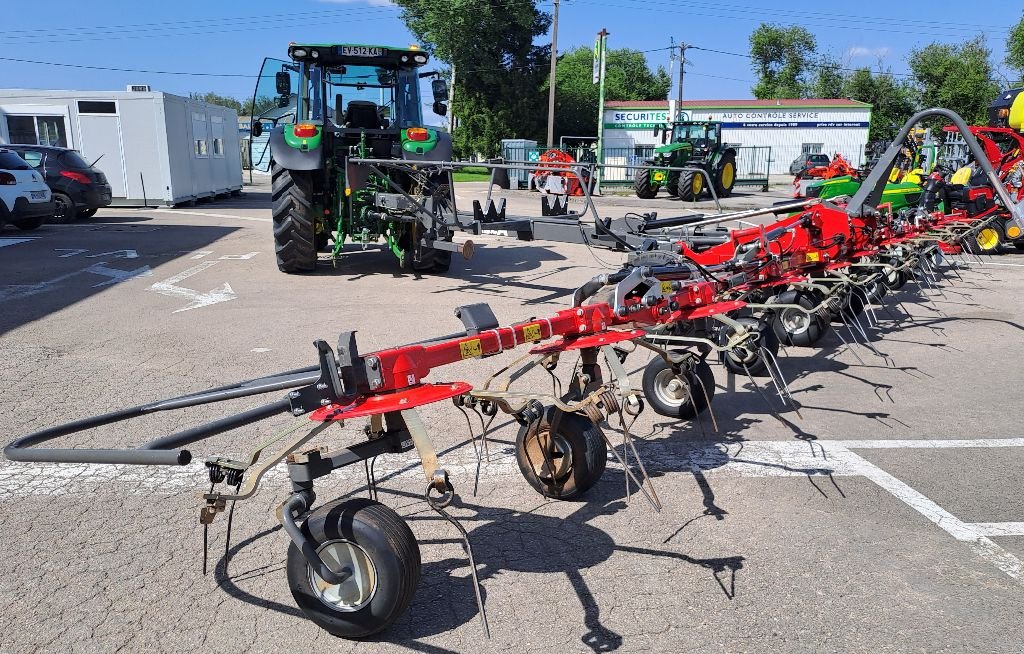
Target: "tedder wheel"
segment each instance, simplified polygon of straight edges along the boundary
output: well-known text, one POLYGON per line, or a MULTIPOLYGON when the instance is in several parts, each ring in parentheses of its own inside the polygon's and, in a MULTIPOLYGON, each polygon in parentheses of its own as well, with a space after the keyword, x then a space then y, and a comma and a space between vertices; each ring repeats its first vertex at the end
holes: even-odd
POLYGON ((50 218, 50 222, 56 224, 67 224, 75 221, 78 217, 76 208, 72 199, 64 193, 54 192, 52 196, 55 206, 54 215, 50 218))
POLYGON ((884 270, 883 284, 887 292, 898 290, 904 286, 908 280, 907 273, 903 270, 893 267, 887 267, 884 270))
POLYGON ((704 191, 705 183, 705 178, 699 171, 684 171, 680 173, 677 189, 677 196, 680 200, 689 201, 698 199, 704 191))
POLYGON ((78 218, 90 218, 94 216, 97 212, 99 208, 92 208, 90 209, 85 209, 78 212, 78 218))
POLYGON ((736 167, 735 156, 730 153, 726 153, 722 158, 714 176, 716 194, 719 198, 728 197, 731 195, 736 179, 736 167))
MULTIPOLYGON (((783 308, 775 311, 772 325, 775 333, 782 344, 803 347, 810 347, 826 333, 829 322, 817 313, 809 313, 793 308, 783 308)), ((819 303, 812 294, 800 291, 792 290, 784 292, 777 296, 777 303, 797 305, 809 310, 815 308, 819 303)))
POLYGON ((634 175, 634 191, 638 198, 645 199, 652 199, 657 195, 658 187, 651 184, 650 179, 650 169, 637 169, 634 175))
POLYGON ((996 252, 1002 243, 1003 237, 1001 229, 997 226, 993 224, 983 228, 972 238, 967 239, 966 243, 969 250, 974 253, 979 254, 986 254, 996 252))
POLYGON ((317 261, 317 247, 312 196, 313 192, 311 175, 304 171, 291 171, 272 161, 272 213, 277 263, 280 271, 288 273, 315 271, 317 261))
MULTIPOLYGON (((720 359, 724 366, 731 372, 738 375, 746 375, 748 371, 751 376, 764 376, 770 374, 765 358, 760 350, 764 348, 773 356, 777 355, 780 345, 780 341, 771 326, 770 320, 760 319, 750 316, 745 316, 734 319, 750 331, 757 333, 757 338, 729 352, 724 351, 720 353, 720 359)), ((726 328, 719 331, 719 345, 725 345, 732 334, 732 329, 726 328)))
POLYGON ((294 543, 289 546, 287 558, 288 583, 296 603, 310 620, 333 635, 348 638, 366 637, 387 628, 405 611, 412 599, 420 578, 421 560, 419 547, 410 528, 393 510, 375 501, 360 498, 335 500, 314 510, 302 526, 302 533, 312 541, 320 557, 332 571, 339 572, 347 566, 353 573, 343 584, 329 584, 317 575, 294 543))
POLYGON ((548 405, 541 418, 521 426, 516 439, 516 456, 519 467, 524 477, 533 488, 545 496, 560 499, 569 499, 585 492, 595 484, 604 472, 607 459, 607 445, 598 427, 588 418, 580 414, 563 412, 553 431, 551 426, 556 408, 548 405))
POLYGON ((642 380, 642 386, 645 398, 659 415, 681 419, 693 419, 707 408, 715 393, 715 378, 709 364, 704 360, 695 358, 692 366, 683 365, 681 372, 678 376, 672 366, 659 356, 655 356, 645 368, 642 380))

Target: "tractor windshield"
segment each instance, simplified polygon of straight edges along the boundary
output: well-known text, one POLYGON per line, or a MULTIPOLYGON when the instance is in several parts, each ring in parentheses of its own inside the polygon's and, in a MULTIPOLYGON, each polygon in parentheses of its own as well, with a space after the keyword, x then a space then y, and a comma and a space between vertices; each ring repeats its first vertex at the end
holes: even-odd
POLYGON ((718 135, 718 126, 704 123, 684 123, 674 126, 672 142, 691 142, 703 139, 713 142, 717 141, 718 135))
POLYGON ((414 70, 404 70, 368 65, 350 65, 325 68, 304 65, 305 92, 300 99, 299 115, 301 119, 317 121, 331 120, 339 127, 371 129, 403 128, 422 124, 418 84, 418 78, 414 70))

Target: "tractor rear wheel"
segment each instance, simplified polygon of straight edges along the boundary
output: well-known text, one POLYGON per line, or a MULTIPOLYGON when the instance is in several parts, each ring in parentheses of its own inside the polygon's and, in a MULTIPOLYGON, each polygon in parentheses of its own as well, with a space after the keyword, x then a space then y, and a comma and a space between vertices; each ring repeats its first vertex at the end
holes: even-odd
POLYGON ((735 156, 732 154, 725 154, 720 161, 714 176, 716 193, 719 198, 728 197, 731 195, 736 179, 736 167, 735 156))
POLYGON ((634 175, 634 191, 638 198, 645 199, 652 199, 657 195, 658 187, 651 184, 650 179, 650 170, 646 169, 638 169, 634 175))
POLYGON ((317 261, 317 238, 312 196, 313 192, 311 174, 305 171, 291 171, 272 161, 272 214, 276 256, 279 269, 286 273, 307 272, 315 270, 317 261))
POLYGON ((684 171, 680 173, 677 189, 677 195, 680 200, 688 201, 697 200, 703 193, 705 186, 705 178, 699 171, 684 171))

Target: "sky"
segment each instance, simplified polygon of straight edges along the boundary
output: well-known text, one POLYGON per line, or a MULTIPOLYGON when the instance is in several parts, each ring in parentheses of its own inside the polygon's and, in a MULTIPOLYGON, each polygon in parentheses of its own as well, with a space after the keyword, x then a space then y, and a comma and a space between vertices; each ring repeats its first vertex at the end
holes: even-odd
MULTIPOLYGON (((415 42, 400 19, 400 11, 387 0, 247 0, 243 2, 180 0, 172 3, 117 0, 101 0, 83 5, 80 0, 48 0, 45 24, 37 11, 5 12, 5 24, 0 34, 0 88, 122 90, 130 83, 150 84, 155 90, 181 94, 211 91, 240 98, 250 97, 263 57, 284 57, 289 41, 376 43, 403 45, 415 42), (23 60, 83 66, 144 70, 149 72, 110 71, 30 63, 23 60)), ((749 99, 754 77, 747 54, 749 33, 762 22, 805 25, 817 38, 820 51, 835 55, 847 67, 889 68, 895 73, 907 73, 906 56, 913 49, 933 41, 956 42, 984 34, 1002 73, 1007 31, 1023 15, 1024 3, 1019 0, 973 0, 967 13, 962 2, 894 3, 881 0, 861 0, 856 3, 813 3, 802 0, 737 0, 738 4, 716 0, 561 0, 558 40, 559 52, 578 46, 591 47, 600 28, 610 30, 609 47, 643 50, 652 66, 668 65, 671 39, 705 49, 688 49, 683 96, 688 99, 749 99)), ((552 0, 541 0, 540 9, 551 12, 552 0)))

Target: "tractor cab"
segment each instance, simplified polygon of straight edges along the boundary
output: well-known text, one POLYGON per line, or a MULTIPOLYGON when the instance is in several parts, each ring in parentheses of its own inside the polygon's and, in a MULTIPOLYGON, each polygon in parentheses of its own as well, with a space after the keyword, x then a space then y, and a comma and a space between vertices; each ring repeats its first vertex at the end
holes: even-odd
POLYGON ((663 145, 656 149, 656 153, 671 152, 683 148, 691 149, 695 158, 703 158, 707 153, 716 149, 721 145, 721 123, 714 121, 705 121, 699 122, 686 121, 674 123, 663 131, 662 141, 663 145), (667 137, 669 143, 663 143, 667 137))

